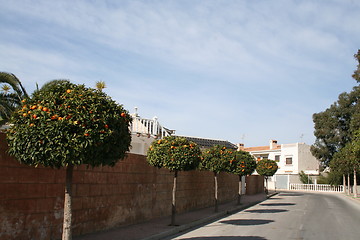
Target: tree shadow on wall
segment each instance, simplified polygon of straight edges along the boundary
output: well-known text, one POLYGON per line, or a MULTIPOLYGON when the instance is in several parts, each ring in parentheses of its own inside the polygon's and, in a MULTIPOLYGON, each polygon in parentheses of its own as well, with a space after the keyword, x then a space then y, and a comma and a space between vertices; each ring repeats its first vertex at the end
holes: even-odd
POLYGON ((235 219, 233 220, 227 220, 221 221, 219 222, 225 224, 238 225, 248 226, 253 225, 260 225, 267 224, 275 221, 271 220, 261 219, 235 219))
POLYGON ((256 210, 247 210, 244 212, 257 213, 275 213, 286 212, 290 210, 280 209, 258 209, 256 210))
POLYGON ((256 236, 218 236, 216 237, 200 237, 186 238, 182 238, 182 240, 265 240, 267 239, 262 237, 256 236))

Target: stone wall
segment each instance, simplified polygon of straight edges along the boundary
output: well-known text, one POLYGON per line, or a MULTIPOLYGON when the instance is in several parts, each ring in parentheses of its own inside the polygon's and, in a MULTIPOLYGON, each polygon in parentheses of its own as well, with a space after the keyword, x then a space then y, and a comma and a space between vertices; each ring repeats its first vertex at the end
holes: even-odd
MULTIPOLYGON (((146 156, 129 153, 126 159, 117 163, 114 167, 105 167, 89 168, 82 166, 75 167, 73 179, 73 232, 74 236, 107 229, 122 225, 133 224, 151 219, 171 215, 171 193, 174 174, 165 169, 158 169, 148 165, 146 161, 146 156)), ((0 240, 11 239, 61 239, 63 212, 63 208, 65 177, 65 169, 55 169, 40 167, 36 168, 21 164, 6 153, 7 149, 5 134, 0 133, 0 240)), ((178 213, 213 205, 214 187, 213 176, 212 172, 198 171, 180 172, 178 176, 177 195, 177 209, 178 213)), ((236 199, 238 184, 238 177, 230 174, 222 173, 218 176, 219 186, 219 202, 226 202, 236 199)), ((251 180, 247 185, 247 193, 253 194, 260 191, 256 180, 251 180)))

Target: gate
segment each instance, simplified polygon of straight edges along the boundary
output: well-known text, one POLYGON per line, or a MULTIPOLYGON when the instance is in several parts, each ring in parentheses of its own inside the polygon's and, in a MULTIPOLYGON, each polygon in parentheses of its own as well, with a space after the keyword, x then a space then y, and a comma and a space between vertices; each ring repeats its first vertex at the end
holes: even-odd
POLYGON ((273 176, 275 177, 275 185, 276 189, 281 189, 285 190, 285 189, 287 190, 288 189, 288 185, 289 179, 288 175, 277 175, 273 176))

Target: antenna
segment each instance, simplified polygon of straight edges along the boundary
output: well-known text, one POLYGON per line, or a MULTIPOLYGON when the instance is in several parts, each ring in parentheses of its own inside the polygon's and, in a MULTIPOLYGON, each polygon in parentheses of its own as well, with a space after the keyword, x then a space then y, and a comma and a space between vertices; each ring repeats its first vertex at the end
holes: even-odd
POLYGON ((303 141, 304 134, 301 134, 300 137, 300 142, 304 142, 303 141))
POLYGON ((242 134, 241 139, 241 143, 245 144, 244 143, 245 134, 242 134))

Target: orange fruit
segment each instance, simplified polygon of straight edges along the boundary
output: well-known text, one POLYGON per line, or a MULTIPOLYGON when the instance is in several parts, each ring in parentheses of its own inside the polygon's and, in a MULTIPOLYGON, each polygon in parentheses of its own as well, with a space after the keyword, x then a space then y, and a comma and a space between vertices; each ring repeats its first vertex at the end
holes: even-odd
POLYGON ((71 93, 71 90, 69 89, 65 91, 68 93, 71 93))
POLYGON ((126 115, 123 111, 121 114, 121 117, 125 117, 126 115))

